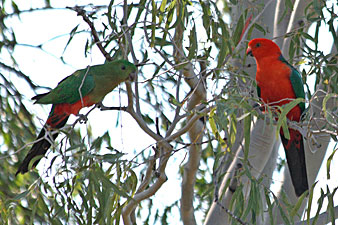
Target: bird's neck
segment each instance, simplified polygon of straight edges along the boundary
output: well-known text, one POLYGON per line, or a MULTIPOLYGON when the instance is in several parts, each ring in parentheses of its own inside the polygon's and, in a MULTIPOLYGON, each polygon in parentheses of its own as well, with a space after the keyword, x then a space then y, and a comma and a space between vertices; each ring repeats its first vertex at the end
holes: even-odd
POLYGON ((269 55, 262 57, 260 57, 256 58, 256 62, 258 67, 262 69, 266 68, 270 68, 275 63, 279 63, 281 62, 280 59, 282 56, 281 54, 269 54, 269 55))

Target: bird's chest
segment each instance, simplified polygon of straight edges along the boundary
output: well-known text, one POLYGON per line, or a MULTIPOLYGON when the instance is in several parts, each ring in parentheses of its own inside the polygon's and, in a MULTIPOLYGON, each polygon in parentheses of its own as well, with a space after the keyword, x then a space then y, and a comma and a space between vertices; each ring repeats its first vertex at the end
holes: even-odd
POLYGON ((89 98, 91 102, 93 102, 97 103, 103 100, 104 97, 116 87, 119 83, 119 82, 111 78, 113 77, 109 76, 102 76, 100 77, 95 79, 95 86, 91 93, 89 94, 89 98))
POLYGON ((267 103, 271 105, 283 105, 289 102, 293 99, 295 99, 295 95, 293 89, 290 79, 290 70, 287 66, 282 63, 280 64, 276 63, 276 65, 272 64, 266 65, 262 65, 258 67, 256 77, 257 84, 260 90, 260 96, 263 102, 267 103))

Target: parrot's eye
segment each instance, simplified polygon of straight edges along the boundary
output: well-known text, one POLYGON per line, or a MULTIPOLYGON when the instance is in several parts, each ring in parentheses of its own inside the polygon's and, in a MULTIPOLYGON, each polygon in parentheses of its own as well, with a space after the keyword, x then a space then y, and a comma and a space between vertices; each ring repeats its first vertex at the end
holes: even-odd
POLYGON ((121 69, 124 70, 126 69, 125 65, 122 65, 121 69))
POLYGON ((260 47, 261 45, 262 44, 258 43, 257 42, 256 47, 260 47))

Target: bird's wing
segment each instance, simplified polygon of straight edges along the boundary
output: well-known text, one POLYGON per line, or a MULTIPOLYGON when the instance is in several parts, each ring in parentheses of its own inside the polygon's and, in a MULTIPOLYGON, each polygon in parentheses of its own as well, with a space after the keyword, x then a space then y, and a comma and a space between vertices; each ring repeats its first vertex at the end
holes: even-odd
POLYGON ((63 79, 57 86, 57 87, 50 91, 49 93, 35 96, 33 99, 36 100, 36 103, 43 104, 54 104, 67 103, 72 104, 78 101, 89 93, 94 89, 95 85, 94 79, 92 73, 91 75, 90 69, 82 69, 84 70, 79 70, 75 72, 71 75, 63 79))

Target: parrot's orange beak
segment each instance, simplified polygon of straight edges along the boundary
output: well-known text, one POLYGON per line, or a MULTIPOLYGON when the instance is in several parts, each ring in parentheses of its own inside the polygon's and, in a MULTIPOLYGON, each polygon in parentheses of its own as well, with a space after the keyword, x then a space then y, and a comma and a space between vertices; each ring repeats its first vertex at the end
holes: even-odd
POLYGON ((249 45, 246 51, 246 55, 248 55, 253 56, 251 47, 249 45))

